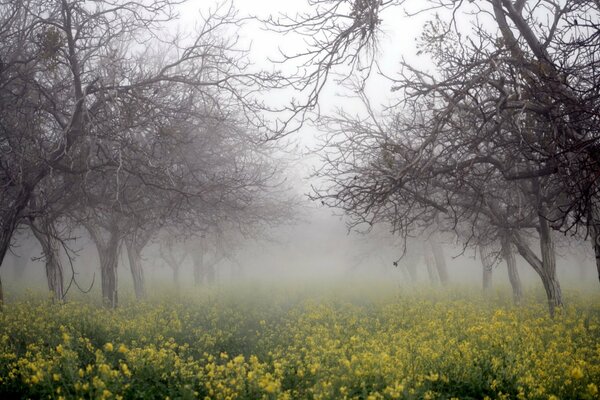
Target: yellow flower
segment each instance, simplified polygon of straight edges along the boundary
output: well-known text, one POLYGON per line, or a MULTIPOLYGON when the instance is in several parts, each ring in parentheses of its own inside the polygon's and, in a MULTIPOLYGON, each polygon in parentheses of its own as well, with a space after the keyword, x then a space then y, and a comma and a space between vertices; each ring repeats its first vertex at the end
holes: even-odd
POLYGON ((129 350, 127 348, 124 344, 120 344, 119 349, 118 347, 118 352, 121 353, 125 353, 129 350))
POLYGON ((584 375, 582 370, 578 367, 575 367, 571 370, 570 375, 573 379, 581 379, 584 375))
POLYGON ((54 373, 53 376, 53 380, 55 381, 59 381, 61 377, 60 374, 56 373, 54 373))
POLYGON ((588 394, 592 397, 596 396, 598 393, 598 388, 596 384, 595 383, 591 383, 587 385, 587 390, 588 394))
POLYGON ((121 366, 122 371, 125 376, 130 377, 131 375, 131 373, 129 369, 127 364, 123 363, 121 366))
POLYGON ((113 350, 113 346, 112 343, 108 342, 104 345, 104 350, 110 352, 114 351, 113 350))

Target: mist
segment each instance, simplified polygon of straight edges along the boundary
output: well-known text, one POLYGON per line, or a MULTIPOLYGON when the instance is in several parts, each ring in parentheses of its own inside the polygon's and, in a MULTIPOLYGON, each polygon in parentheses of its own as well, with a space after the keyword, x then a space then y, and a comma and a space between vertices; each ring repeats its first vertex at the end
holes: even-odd
POLYGON ((534 1, 524 0, 350 0, 236 1, 138 0, 9 0, 0 4, 0 398, 105 399, 523 399, 598 398, 600 377, 600 65, 600 4, 595 0, 534 1))

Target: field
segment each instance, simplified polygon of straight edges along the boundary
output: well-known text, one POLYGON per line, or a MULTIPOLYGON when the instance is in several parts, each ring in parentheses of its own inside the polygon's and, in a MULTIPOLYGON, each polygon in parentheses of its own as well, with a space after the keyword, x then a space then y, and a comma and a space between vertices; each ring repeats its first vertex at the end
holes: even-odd
POLYGON ((125 301, 115 312, 101 308, 95 300, 83 298, 58 305, 32 294, 11 301, 0 315, 0 398, 188 399, 197 398, 226 399, 448 399, 452 398, 531 399, 596 399, 600 380, 600 297, 596 294, 565 293, 568 306, 552 320, 548 316, 541 295, 529 298, 519 309, 511 305, 509 292, 498 291, 486 299, 476 291, 453 289, 447 291, 413 290, 377 286, 353 291, 337 286, 330 288, 289 288, 245 285, 193 293, 152 295, 146 302, 125 301))

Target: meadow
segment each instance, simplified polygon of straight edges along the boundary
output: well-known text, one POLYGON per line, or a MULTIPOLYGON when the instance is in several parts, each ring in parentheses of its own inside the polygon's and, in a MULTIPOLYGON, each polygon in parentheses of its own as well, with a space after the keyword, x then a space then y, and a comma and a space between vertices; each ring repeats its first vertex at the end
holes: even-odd
POLYGON ((89 399, 397 399, 599 399, 600 365, 600 297, 595 293, 566 292, 567 305, 553 320, 549 317, 540 292, 529 296, 521 307, 512 306, 509 291, 499 290, 485 298, 476 289, 420 290, 370 286, 352 290, 340 286, 315 288, 240 285, 193 292, 152 294, 144 303, 125 300, 117 310, 103 309, 98 300, 82 297, 57 305, 40 295, 28 294, 11 299, 0 314, 0 398, 89 399))

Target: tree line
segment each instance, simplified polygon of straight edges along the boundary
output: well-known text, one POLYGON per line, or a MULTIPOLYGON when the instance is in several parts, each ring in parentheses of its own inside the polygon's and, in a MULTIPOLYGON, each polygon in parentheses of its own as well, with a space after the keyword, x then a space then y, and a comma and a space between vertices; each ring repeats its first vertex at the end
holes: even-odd
MULTIPOLYGON (((595 251, 597 268, 600 275, 599 131, 600 113, 600 4, 593 0, 539 1, 517 0, 431 0, 418 2, 410 0, 310 0, 310 11, 292 16, 272 17, 264 22, 277 32, 294 33, 305 39, 307 46, 302 52, 282 54, 281 61, 301 64, 304 73, 295 76, 294 85, 307 89, 307 100, 299 113, 310 113, 332 76, 351 89, 363 105, 364 112, 357 114, 343 110, 314 119, 326 135, 322 145, 322 165, 314 174, 322 180, 314 189, 311 198, 344 212, 351 228, 385 224, 404 238, 444 231, 467 247, 493 248, 513 266, 515 251, 537 272, 546 291, 550 312, 564 303, 556 273, 555 239, 558 233, 589 239, 595 251), (401 8, 407 18, 425 14, 428 18, 417 40, 418 62, 401 61, 398 71, 383 72, 377 62, 377 55, 394 49, 380 47, 380 26, 388 14, 401 8), (382 111, 373 106, 367 91, 369 76, 379 73, 388 79, 391 103, 382 111)), ((520 289, 514 287, 517 299, 520 289)))
MULTIPOLYGON (((83 229, 97 247, 100 262, 102 297, 110 308, 118 304, 117 266, 121 247, 126 248, 137 297, 145 296, 141 252, 153 240, 161 240, 165 232, 176 232, 175 240, 186 243, 197 252, 217 232, 235 231, 242 235, 256 234, 265 226, 287 220, 293 199, 282 191, 282 167, 273 155, 279 148, 261 138, 266 126, 258 93, 278 77, 251 70, 246 51, 238 42, 239 16, 231 4, 221 4, 204 13, 196 29, 183 32, 171 26, 177 20, 180 1, 168 0, 123 1, 43 0, 0 1, 0 153, 0 264, 4 259, 20 230, 29 229, 42 247, 49 287, 57 299, 64 298, 66 273, 59 257, 69 252, 69 241, 83 229)), ((201 259, 195 269, 202 270, 201 259)))
MULTIPOLYGON (((292 73, 254 71, 233 33, 242 20, 228 3, 210 12, 192 34, 184 35, 168 30, 180 2, 172 0, 125 1, 21 0, 0 2, 0 176, 1 196, 0 262, 4 259, 16 231, 28 225, 44 249, 49 281, 59 280, 60 270, 51 266, 58 248, 73 227, 84 227, 99 249, 103 296, 108 305, 117 305, 116 265, 119 246, 126 245, 138 296, 144 295, 139 255, 150 240, 169 230, 185 237, 201 237, 217 227, 248 232, 289 217, 289 201, 277 190, 281 171, 273 157, 278 139, 313 121, 325 133, 317 184, 310 198, 345 212, 351 228, 383 224, 405 239, 421 235, 450 235, 467 247, 476 247, 489 265, 490 253, 500 254, 514 268, 516 252, 538 273, 546 292, 550 312, 564 303, 556 273, 556 238, 561 233, 591 240, 600 274, 599 132, 600 112, 600 4, 595 0, 426 0, 308 0, 306 11, 293 15, 274 15, 260 21, 273 32, 300 37, 305 47, 287 49, 275 63, 293 66, 292 73), (378 53, 394 50, 380 47, 381 23, 392 10, 403 9, 407 17, 429 16, 417 39, 419 62, 403 61, 395 73, 387 74, 391 103, 382 111, 373 106, 366 89, 371 75, 383 74, 377 62, 378 53), (336 114, 321 114, 320 100, 328 84, 348 86, 362 103, 364 112, 358 115, 340 109, 336 114), (269 108, 260 98, 275 89, 293 90, 296 95, 286 106, 269 108), (278 113, 274 122, 265 115, 278 113)), ((55 292, 59 298, 62 290, 57 282, 55 292)), ((513 285, 518 300, 521 290, 513 285)))

